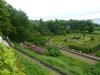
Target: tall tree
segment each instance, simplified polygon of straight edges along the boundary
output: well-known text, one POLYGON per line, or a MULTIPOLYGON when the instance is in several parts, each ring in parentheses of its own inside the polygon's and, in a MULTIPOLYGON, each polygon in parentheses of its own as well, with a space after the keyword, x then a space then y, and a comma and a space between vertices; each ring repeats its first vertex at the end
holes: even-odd
POLYGON ((4 36, 5 35, 8 36, 13 30, 14 29, 9 18, 10 17, 10 13, 8 12, 6 7, 7 3, 3 0, 0 0, 0 30, 4 36))
POLYGON ((48 28, 48 27, 45 22, 44 23, 42 19, 40 19, 39 22, 39 26, 38 31, 42 34, 48 34, 49 33, 48 28))
POLYGON ((12 40, 17 41, 24 41, 28 39, 29 36, 30 38, 29 33, 29 28, 30 30, 29 26, 30 28, 29 23, 29 21, 27 16, 24 12, 20 10, 16 10, 16 9, 9 5, 8 4, 7 8, 10 13, 11 16, 9 17, 11 20, 11 22, 13 26, 15 29, 16 30, 9 35, 9 36, 12 40))

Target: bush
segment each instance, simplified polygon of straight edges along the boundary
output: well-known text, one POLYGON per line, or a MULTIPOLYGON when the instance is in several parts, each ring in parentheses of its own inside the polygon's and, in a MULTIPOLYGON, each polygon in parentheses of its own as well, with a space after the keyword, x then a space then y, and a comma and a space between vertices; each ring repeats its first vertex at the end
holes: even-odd
POLYGON ((61 53, 59 49, 57 48, 51 47, 49 47, 47 48, 48 52, 49 55, 54 57, 62 55, 61 54, 61 53))

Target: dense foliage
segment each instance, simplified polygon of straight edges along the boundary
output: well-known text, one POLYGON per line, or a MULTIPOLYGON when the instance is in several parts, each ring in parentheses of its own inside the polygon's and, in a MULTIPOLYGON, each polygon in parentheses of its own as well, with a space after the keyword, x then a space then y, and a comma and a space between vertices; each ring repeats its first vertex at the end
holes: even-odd
MULTIPOLYGON (((22 73, 22 67, 19 68, 16 62, 16 57, 15 59, 14 53, 12 48, 9 48, 5 46, 2 44, 0 44, 0 75, 25 75, 23 71, 22 73)), ((21 65, 20 64, 20 66, 21 66, 21 65)))
POLYGON ((13 27, 11 23, 9 18, 10 16, 10 14, 7 10, 6 6, 6 2, 4 0, 0 0, 0 33, 1 31, 4 35, 8 35, 13 31, 13 27))
POLYGON ((10 34, 7 36, 11 37, 9 38, 15 41, 19 41, 17 42, 21 41, 21 42, 25 40, 28 40, 29 35, 30 37, 29 33, 29 29, 28 31, 29 26, 28 23, 29 25, 28 18, 24 12, 20 10, 17 10, 12 7, 9 5, 8 4, 7 8, 10 13, 10 17, 11 23, 13 26, 15 30, 16 31, 14 31, 10 34), (26 35, 27 35, 27 36, 26 37, 26 35))
POLYGON ((83 32, 81 33, 86 32, 90 33, 94 31, 94 28, 96 24, 94 23, 90 20, 57 20, 57 18, 54 22, 53 20, 47 21, 43 21, 41 18, 39 21, 35 21, 31 22, 34 24, 32 25, 37 24, 37 28, 36 25, 34 28, 43 35, 46 34, 59 34, 74 33, 78 33, 76 32, 80 33, 83 32))

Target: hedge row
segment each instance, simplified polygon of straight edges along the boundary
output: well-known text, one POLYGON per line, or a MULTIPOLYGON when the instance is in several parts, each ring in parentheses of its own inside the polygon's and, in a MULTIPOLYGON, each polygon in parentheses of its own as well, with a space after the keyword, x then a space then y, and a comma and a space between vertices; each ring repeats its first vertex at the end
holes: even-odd
POLYGON ((86 48, 73 45, 69 45, 69 48, 74 49, 77 51, 81 51, 85 53, 91 53, 92 51, 92 49, 90 48, 86 48))
POLYGON ((100 49, 100 44, 96 45, 95 47, 91 48, 87 48, 74 45, 69 45, 69 48, 74 49, 77 51, 81 51, 88 54, 89 53, 94 52, 99 49, 100 49))

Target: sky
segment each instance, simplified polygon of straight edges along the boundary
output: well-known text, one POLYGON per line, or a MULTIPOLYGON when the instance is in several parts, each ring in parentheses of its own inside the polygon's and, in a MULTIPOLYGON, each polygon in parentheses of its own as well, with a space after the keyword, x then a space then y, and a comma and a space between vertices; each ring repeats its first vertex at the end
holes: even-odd
POLYGON ((29 19, 38 20, 41 18, 44 20, 59 19, 65 20, 72 19, 89 19, 100 18, 100 0, 6 0, 8 4, 9 3, 10 4, 15 8, 19 10, 21 9, 22 10, 28 15, 29 19))

